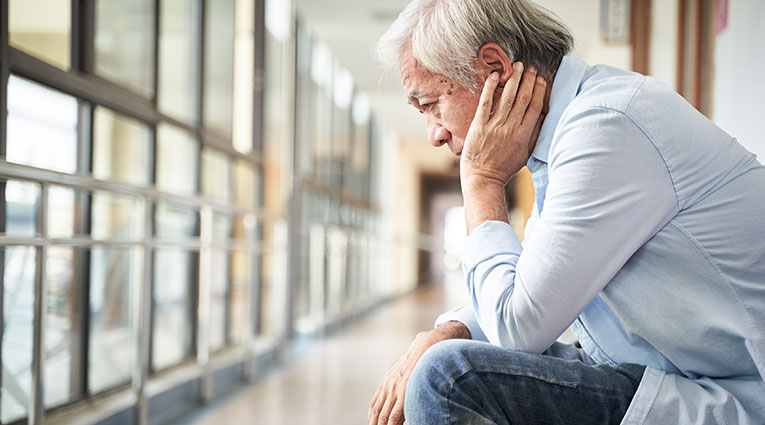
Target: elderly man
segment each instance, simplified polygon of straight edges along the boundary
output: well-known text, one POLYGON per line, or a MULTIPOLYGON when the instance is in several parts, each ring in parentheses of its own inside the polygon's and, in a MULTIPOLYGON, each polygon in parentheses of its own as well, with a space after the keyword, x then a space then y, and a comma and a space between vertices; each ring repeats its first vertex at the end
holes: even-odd
POLYGON ((386 376, 370 402, 369 424, 401 424, 547 424, 765 424, 765 169, 751 154, 662 83, 644 76, 604 66, 591 67, 569 54, 573 37, 553 15, 527 0, 413 0, 378 43, 379 54, 387 64, 398 64, 409 102, 426 117, 428 137, 434 146, 447 145, 459 158, 468 233, 461 257, 472 304, 439 316, 434 329, 419 333, 406 353, 386 376), (508 224, 503 187, 525 164, 531 171, 537 198, 522 246, 508 224), (570 326, 582 347, 558 344, 555 340, 570 326))

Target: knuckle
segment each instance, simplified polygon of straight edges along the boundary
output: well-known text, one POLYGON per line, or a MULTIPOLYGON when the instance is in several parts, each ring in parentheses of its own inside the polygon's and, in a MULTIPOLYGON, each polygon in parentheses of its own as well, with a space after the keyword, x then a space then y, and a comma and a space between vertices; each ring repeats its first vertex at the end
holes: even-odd
POLYGON ((526 93, 521 93, 518 98, 521 103, 525 104, 529 102, 530 100, 530 96, 526 93))

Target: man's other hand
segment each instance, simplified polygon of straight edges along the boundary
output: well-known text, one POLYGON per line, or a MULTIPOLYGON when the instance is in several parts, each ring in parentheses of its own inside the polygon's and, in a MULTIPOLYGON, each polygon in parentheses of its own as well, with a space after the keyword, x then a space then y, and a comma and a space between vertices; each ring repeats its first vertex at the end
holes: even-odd
POLYGON ((441 341, 459 338, 470 339, 470 332, 464 324, 455 321, 451 321, 431 330, 418 333, 414 340, 404 354, 387 373, 370 401, 368 416, 368 425, 401 425, 404 421, 404 403, 407 384, 410 376, 419 359, 432 346, 441 341))

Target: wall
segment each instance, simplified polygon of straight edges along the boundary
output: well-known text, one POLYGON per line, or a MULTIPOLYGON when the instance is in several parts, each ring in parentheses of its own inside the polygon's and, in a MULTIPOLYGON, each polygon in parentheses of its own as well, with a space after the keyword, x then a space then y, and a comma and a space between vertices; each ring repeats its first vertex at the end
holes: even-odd
POLYGON ((575 1, 565 0, 536 0, 539 4, 554 12, 565 22, 573 33, 575 40, 575 47, 574 54, 590 64, 605 64, 625 69, 630 68, 631 56, 631 50, 629 45, 611 44, 606 44, 600 34, 600 0, 579 0, 575 1))
POLYGON ((667 84, 672 88, 676 88, 677 60, 678 22, 679 7, 678 0, 653 0, 651 6, 651 26, 650 45, 649 74, 667 84))
POLYGON ((762 132, 762 119, 765 114, 765 81, 762 77, 765 73, 765 34, 762 27, 765 22, 765 2, 758 0, 729 0, 730 8, 727 28, 718 35, 715 50, 715 61, 713 103, 713 120, 727 132, 738 139, 741 144, 757 155, 761 163, 765 162, 765 136, 762 132))

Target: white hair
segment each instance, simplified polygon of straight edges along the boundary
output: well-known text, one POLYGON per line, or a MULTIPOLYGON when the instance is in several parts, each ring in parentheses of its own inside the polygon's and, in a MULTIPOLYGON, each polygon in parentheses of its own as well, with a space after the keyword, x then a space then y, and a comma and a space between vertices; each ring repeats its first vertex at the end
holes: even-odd
POLYGON ((493 42, 499 45, 513 62, 517 61, 536 66, 540 75, 550 78, 554 75, 562 59, 573 48, 573 38, 569 30, 553 13, 529 0, 413 0, 404 10, 377 43, 376 47, 378 59, 387 66, 398 66, 404 51, 410 47, 415 59, 431 71, 448 77, 472 91, 476 91, 480 88, 474 67, 478 52, 483 45, 493 42))

